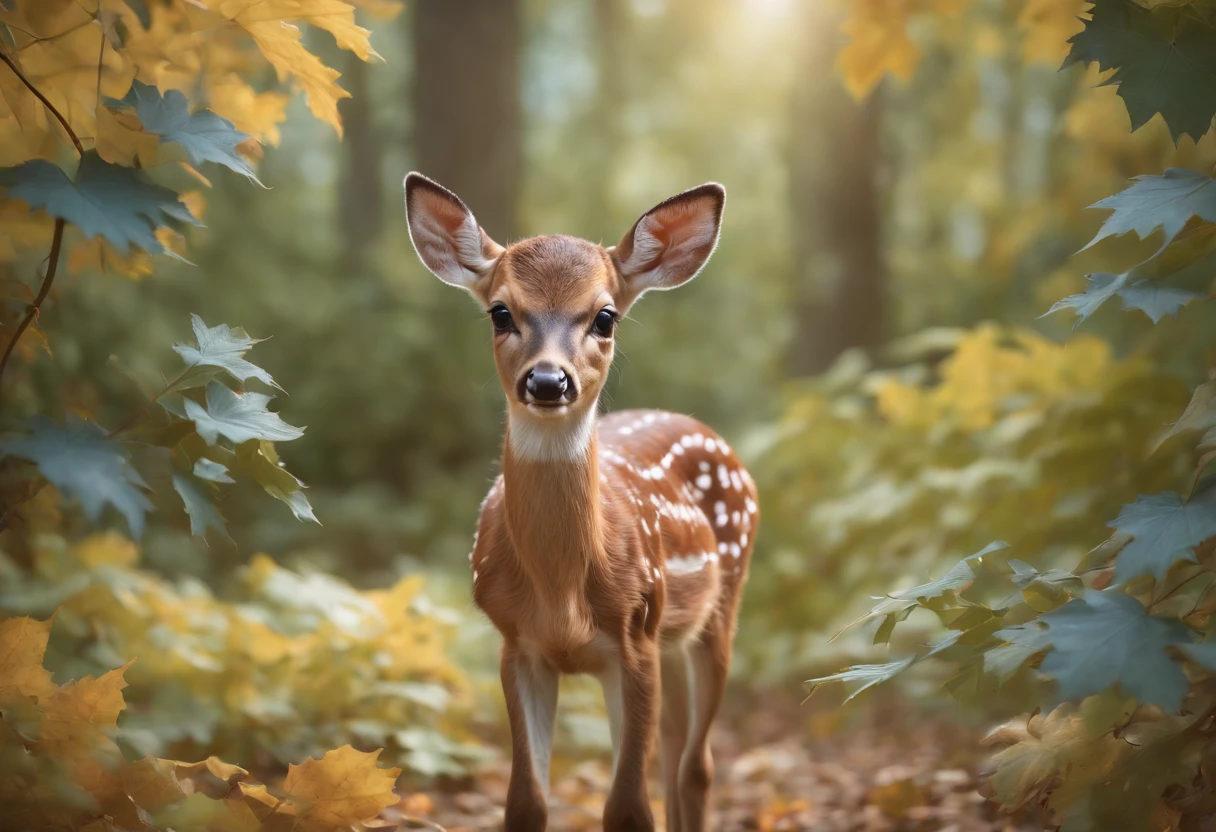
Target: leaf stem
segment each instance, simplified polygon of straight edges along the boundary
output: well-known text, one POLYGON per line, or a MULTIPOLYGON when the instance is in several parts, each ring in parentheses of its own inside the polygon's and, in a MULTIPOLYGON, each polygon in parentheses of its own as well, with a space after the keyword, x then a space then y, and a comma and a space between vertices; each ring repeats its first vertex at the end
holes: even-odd
POLYGON ((44 105, 56 118, 66 131, 77 151, 82 156, 85 151, 81 142, 65 118, 46 97, 43 93, 36 88, 21 71, 9 56, 0 51, 0 58, 17 76, 23 83, 44 105))
MULTIPOLYGON (((15 348, 25 331, 39 315, 41 306, 49 293, 55 276, 60 255, 65 224, 64 218, 56 218, 48 265, 40 290, 10 339, 0 360, 0 379, 15 348)), ((2 392, 0 392, 0 402, 2 402, 2 392)), ((0 52, 0 58, 4 57, 0 52)))
POLYGON ((137 425, 147 414, 150 408, 186 377, 193 370, 198 368, 194 365, 188 367, 174 379, 166 384, 163 389, 142 405, 122 423, 107 433, 106 439, 113 438, 137 425))
MULTIPOLYGON (((39 315, 41 306, 48 295, 56 273, 61 250, 65 221, 61 217, 56 219, 48 265, 39 292, 10 340, 0 361, 0 380, 12 353, 24 332, 39 315)), ((43 104, 60 123, 68 135, 79 154, 83 157, 84 151, 82 143, 66 119, 40 90, 35 87, 8 55, 0 50, 0 61, 7 65, 18 78, 43 104)))
POLYGON ((1203 575, 1210 574, 1211 570, 1205 567, 1200 569, 1190 576, 1180 582, 1161 596, 1155 599, 1151 599, 1149 603, 1146 607, 1146 611, 1151 612, 1153 607, 1163 602, 1172 596, 1185 586, 1203 575))

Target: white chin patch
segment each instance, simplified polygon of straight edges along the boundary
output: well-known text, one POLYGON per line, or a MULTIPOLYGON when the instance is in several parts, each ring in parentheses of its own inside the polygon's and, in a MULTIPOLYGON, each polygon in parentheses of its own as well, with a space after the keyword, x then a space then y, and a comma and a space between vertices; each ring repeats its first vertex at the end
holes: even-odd
POLYGON ((512 404, 509 408, 508 440, 513 455, 521 460, 539 462, 556 462, 586 460, 596 422, 596 405, 587 406, 582 412, 567 412, 562 419, 531 414, 526 407, 512 404))

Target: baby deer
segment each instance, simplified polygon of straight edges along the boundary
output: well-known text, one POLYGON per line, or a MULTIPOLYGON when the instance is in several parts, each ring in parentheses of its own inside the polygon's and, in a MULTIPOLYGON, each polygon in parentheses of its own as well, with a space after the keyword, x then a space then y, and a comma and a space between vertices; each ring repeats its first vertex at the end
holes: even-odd
POLYGON ((416 172, 404 180, 407 219, 413 244, 424 265, 441 280, 466 290, 485 308, 493 329, 493 352, 508 411, 501 473, 483 502, 472 558, 473 598, 503 636, 501 675, 512 739, 512 766, 505 813, 507 832, 546 829, 550 757, 560 673, 588 673, 603 685, 614 751, 613 779, 602 819, 608 832, 655 829, 645 785, 647 760, 657 721, 665 783, 667 832, 702 832, 713 768, 707 737, 726 683, 738 605, 758 524, 755 483, 725 441, 690 417, 659 411, 625 411, 598 418, 597 401, 613 358, 616 323, 647 289, 671 289, 695 277, 716 247, 726 191, 712 182, 676 195, 646 212, 614 248, 566 236, 538 236, 503 247, 488 237, 459 197, 416 172))

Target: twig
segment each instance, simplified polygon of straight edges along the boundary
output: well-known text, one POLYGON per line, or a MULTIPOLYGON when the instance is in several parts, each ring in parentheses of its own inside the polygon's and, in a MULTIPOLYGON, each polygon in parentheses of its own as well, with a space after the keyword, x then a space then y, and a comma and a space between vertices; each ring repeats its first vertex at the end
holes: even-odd
MULTIPOLYGON (((42 304, 48 295, 54 279, 60 255, 65 222, 62 218, 56 218, 53 237, 47 270, 40 289, 35 299, 18 325, 12 337, 6 347, 3 356, 0 360, 0 379, 11 355, 25 331, 38 316, 42 304)), ((0 401, 2 401, 2 392, 0 392, 0 401)))
POLYGON ((196 369, 198 365, 192 365, 187 368, 173 380, 167 383, 162 390, 143 404, 125 420, 119 425, 107 433, 106 439, 113 438, 135 426, 143 419, 154 404, 167 394, 191 372, 196 369))
POLYGON ((51 103, 25 76, 9 56, 0 51, 0 58, 17 76, 23 83, 44 105, 56 118, 64 128, 79 154, 83 155, 85 151, 81 142, 65 118, 51 103))
MULTIPOLYGON (((65 221, 61 218, 56 218, 48 265, 39 292, 10 340, 0 361, 0 381, 11 355, 24 332, 38 316, 42 305, 50 291, 56 272, 61 250, 65 221)), ((78 153, 83 157, 84 151, 83 145, 65 118, 54 106, 29 80, 9 56, 0 51, 0 58, 22 82, 44 105, 60 123, 70 138, 78 153)))

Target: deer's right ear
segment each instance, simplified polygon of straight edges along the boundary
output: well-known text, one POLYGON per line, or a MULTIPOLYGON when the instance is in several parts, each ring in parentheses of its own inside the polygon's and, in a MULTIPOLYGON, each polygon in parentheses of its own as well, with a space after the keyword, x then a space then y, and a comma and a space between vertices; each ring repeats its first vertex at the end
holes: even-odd
POLYGON ((411 240, 416 252, 426 267, 444 282, 477 294, 480 281, 487 277, 504 249, 490 238, 480 227, 471 212, 455 194, 419 173, 411 172, 404 179, 406 217, 411 240))

